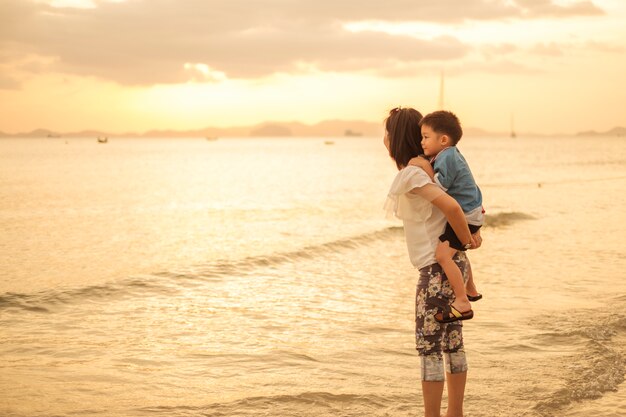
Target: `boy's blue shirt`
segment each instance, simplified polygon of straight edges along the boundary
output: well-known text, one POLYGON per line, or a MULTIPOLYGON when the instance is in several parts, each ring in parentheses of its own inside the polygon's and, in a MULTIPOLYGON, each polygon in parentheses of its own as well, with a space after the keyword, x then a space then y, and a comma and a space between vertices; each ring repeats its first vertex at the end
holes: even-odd
POLYGON ((459 204, 465 213, 482 206, 482 194, 474 179, 472 174, 466 161, 456 146, 452 146, 441 151, 435 158, 433 166, 435 173, 435 181, 443 187, 449 195, 453 197, 459 204))

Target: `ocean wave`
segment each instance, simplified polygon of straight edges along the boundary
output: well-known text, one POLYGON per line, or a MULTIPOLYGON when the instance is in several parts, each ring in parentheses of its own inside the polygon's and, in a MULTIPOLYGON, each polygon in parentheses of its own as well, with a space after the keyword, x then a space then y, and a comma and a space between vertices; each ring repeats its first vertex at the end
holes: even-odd
POLYGON ((555 411, 561 409, 573 402, 596 399, 602 397, 604 393, 615 390, 624 380, 625 367, 626 363, 622 354, 601 344, 591 342, 585 349, 585 356, 577 359, 570 366, 574 371, 569 377, 564 388, 559 389, 547 398, 537 403, 535 410, 546 416, 553 416, 555 411))
MULTIPOLYGON (((183 270, 157 272, 138 277, 133 277, 86 287, 53 289, 32 293, 15 293, 11 292, 0 294, 0 311, 28 311, 34 313, 50 313, 57 307, 86 300, 106 300, 117 297, 144 297, 154 295, 165 295, 177 293, 183 289, 202 283, 222 280, 230 276, 248 274, 259 268, 277 266, 282 264, 296 262, 339 252, 350 250, 382 240, 399 238, 402 234, 403 229, 400 225, 382 229, 319 244, 306 246, 295 250, 233 260, 219 260, 189 267, 183 270)), ((504 212, 486 216, 485 225, 489 227, 503 227, 519 221, 534 219, 531 215, 519 212, 504 212)))
POLYGON ((126 296, 143 295, 153 293, 167 293, 175 291, 174 287, 163 282, 154 282, 154 277, 146 277, 142 278, 134 278, 121 281, 83 287, 45 290, 33 293, 18 293, 8 292, 0 295, 0 311, 7 310, 20 310, 38 313, 50 313, 54 311, 55 307, 70 304, 78 300, 92 300, 105 299, 117 296, 126 296))
POLYGON ((415 399, 410 396, 368 394, 356 394, 321 392, 304 392, 297 394, 271 395, 265 396, 252 396, 229 402, 214 403, 201 406, 145 407, 138 409, 139 412, 152 415, 183 416, 195 416, 200 415, 208 417, 236 416, 308 416, 331 415, 352 416, 375 415, 392 415, 401 404, 403 408, 415 407, 415 399))
POLYGON ((520 221, 532 220, 537 219, 533 216, 522 212, 502 212, 494 214, 489 214, 485 215, 485 219, 484 223, 485 227, 491 227, 495 228, 507 226, 520 221))
POLYGON ((139 277, 135 277, 108 282, 103 284, 74 288, 53 289, 32 293, 18 293, 8 292, 0 295, 0 311, 29 311, 35 313, 50 313, 56 307, 84 300, 105 300, 117 297, 127 297, 174 294, 185 288, 194 286, 195 284, 221 280, 230 276, 250 273, 259 268, 272 266, 309 259, 327 254, 349 250, 381 240, 397 237, 402 233, 402 227, 396 226, 316 245, 312 245, 291 251, 234 260, 215 261, 190 267, 185 270, 159 272, 139 277))
POLYGON ((564 387, 550 394, 535 405, 535 410, 542 416, 554 416, 555 412, 564 408, 575 402, 600 398, 607 392, 616 390, 619 385, 625 380, 626 370, 626 354, 619 339, 626 335, 626 316, 600 316, 597 311, 581 311, 566 318, 552 317, 554 326, 559 326, 552 331, 535 336, 536 340, 545 343, 576 343, 583 353, 568 359, 568 363, 562 367, 566 370, 564 387))
POLYGON ((262 256, 247 257, 242 259, 233 261, 213 262, 206 265, 194 267, 194 273, 198 276, 203 277, 207 277, 219 275, 228 275, 260 267, 273 266, 289 262, 314 258, 314 257, 328 253, 333 253, 349 249, 354 249, 360 246, 397 236, 402 232, 403 228, 395 226, 346 238, 315 245, 308 246, 292 251, 284 252, 262 256))
MULTIPOLYGON (((612 176, 582 179, 578 178, 568 178, 548 180, 543 180, 518 182, 496 183, 481 183, 481 188, 541 188, 545 186, 568 184, 588 183, 612 181, 617 181, 626 179, 625 175, 620 175, 618 176, 612 176)), ((618 161, 615 165, 623 165, 623 163, 618 161)), ((580 162, 576 162, 575 165, 580 166, 580 162)))

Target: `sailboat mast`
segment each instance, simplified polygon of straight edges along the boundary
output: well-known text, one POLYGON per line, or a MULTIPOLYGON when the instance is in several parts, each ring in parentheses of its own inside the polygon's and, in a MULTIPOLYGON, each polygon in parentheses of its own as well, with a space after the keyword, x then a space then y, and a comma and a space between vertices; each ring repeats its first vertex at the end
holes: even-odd
POLYGON ((510 134, 511 138, 515 138, 517 136, 514 129, 514 117, 513 113, 511 113, 510 124, 510 134))
POLYGON ((442 71, 441 70, 440 81, 439 98, 438 107, 439 111, 444 109, 444 72, 442 71))

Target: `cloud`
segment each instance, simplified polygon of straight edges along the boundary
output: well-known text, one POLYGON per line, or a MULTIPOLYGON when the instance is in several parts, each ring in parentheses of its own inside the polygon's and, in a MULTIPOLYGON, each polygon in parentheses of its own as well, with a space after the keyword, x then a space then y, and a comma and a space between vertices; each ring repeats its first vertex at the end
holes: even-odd
POLYGON ((531 54, 554 57, 559 57, 569 53, 574 53, 579 54, 584 51, 595 51, 604 53, 621 54, 626 50, 623 46, 609 43, 594 41, 587 41, 585 42, 574 42, 558 43, 554 42, 546 43, 538 43, 528 50, 531 54))
MULTIPOLYGON (((507 58, 497 57, 498 58, 480 59, 471 58, 462 62, 454 62, 445 65, 444 70, 445 76, 457 76, 471 74, 506 75, 516 74, 517 75, 534 75, 541 74, 543 70, 539 68, 507 58)), ((423 76, 430 77, 441 74, 442 66, 437 64, 429 63, 400 63, 394 67, 390 67, 382 70, 384 76, 396 78, 403 77, 411 78, 417 76, 423 76)))
POLYGON ((51 69, 59 72, 98 77, 127 85, 147 85, 161 83, 180 83, 191 79, 219 81, 225 78, 257 78, 279 72, 299 72, 309 70, 334 71, 386 71, 400 63, 411 64, 427 61, 448 61, 464 58, 472 47, 453 37, 426 39, 368 31, 350 32, 343 27, 346 23, 371 20, 394 22, 432 22, 441 24, 471 20, 489 20, 594 14, 600 10, 588 0, 561 7, 550 0, 518 0, 514 2, 503 0, 392 0, 385 2, 341 1, 321 0, 314 2, 287 2, 279 0, 231 0, 226 2, 215 0, 129 0, 125 2, 91 0, 94 8, 58 7, 76 2, 56 2, 54 7, 50 4, 20 0, 3 0, 0 4, 0 50, 9 45, 17 45, 25 52, 52 58, 51 69))
POLYGON ((585 45, 586 48, 597 51, 604 52, 620 54, 626 52, 626 48, 622 45, 618 45, 602 42, 592 41, 588 41, 585 45))
POLYGON ((537 44, 532 48, 530 52, 537 55, 550 56, 554 57, 563 55, 563 49, 568 46, 563 45, 559 45, 553 42, 551 43, 543 43, 537 44))
POLYGON ((562 17, 585 16, 594 16, 603 15, 604 11, 597 6, 591 1, 579 1, 574 3, 563 5, 557 4, 551 0, 516 0, 516 2, 522 9, 524 14, 531 18, 544 17, 562 17))
POLYGON ((495 74, 500 75, 507 74, 517 74, 534 75, 542 73, 541 69, 511 60, 498 60, 486 62, 484 61, 476 62, 470 62, 447 69, 445 73, 452 75, 468 73, 474 72, 479 73, 495 74))
POLYGON ((211 69, 208 65, 201 63, 184 63, 183 68, 191 74, 194 80, 201 81, 222 81, 226 79, 226 75, 222 72, 211 69))
POLYGON ((510 43, 504 43, 502 44, 492 45, 492 44, 481 46, 480 50, 487 59, 489 59, 497 57, 501 57, 505 55, 509 55, 515 53, 520 49, 518 47, 510 43))
POLYGON ((20 81, 12 77, 3 75, 0 74, 0 90, 18 90, 22 87, 20 81))

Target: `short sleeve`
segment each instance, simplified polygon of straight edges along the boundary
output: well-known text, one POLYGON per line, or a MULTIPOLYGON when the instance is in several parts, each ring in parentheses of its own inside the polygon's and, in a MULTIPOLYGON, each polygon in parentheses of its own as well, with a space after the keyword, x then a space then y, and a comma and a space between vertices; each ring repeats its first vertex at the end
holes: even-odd
POLYGON ((446 193, 438 185, 432 184, 426 184, 423 186, 418 188, 414 188, 411 192, 411 194, 420 196, 430 202, 431 202, 436 198, 446 193))
POLYGON ((398 172, 398 173, 390 189, 389 194, 400 195, 407 193, 416 188, 420 188, 427 184, 433 182, 423 169, 415 166, 409 165, 398 172))
POLYGON ((423 169, 413 166, 408 166, 399 171, 390 188, 387 200, 384 207, 389 217, 393 215, 398 218, 406 220, 422 221, 429 217, 432 209, 430 201, 434 198, 435 191, 430 188, 433 187, 443 193, 443 191, 432 182, 430 178, 423 169), (425 190, 421 199, 422 189, 426 189, 425 190))

